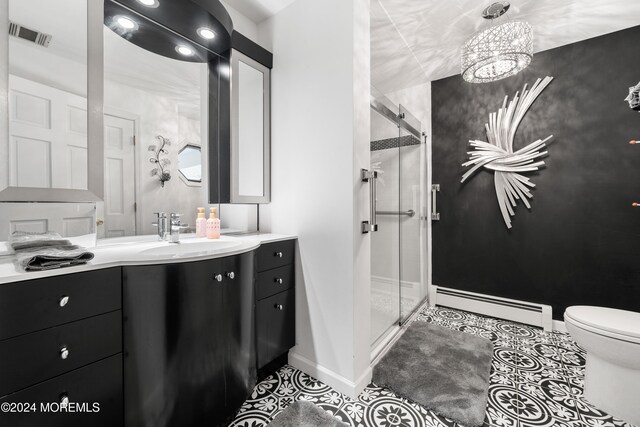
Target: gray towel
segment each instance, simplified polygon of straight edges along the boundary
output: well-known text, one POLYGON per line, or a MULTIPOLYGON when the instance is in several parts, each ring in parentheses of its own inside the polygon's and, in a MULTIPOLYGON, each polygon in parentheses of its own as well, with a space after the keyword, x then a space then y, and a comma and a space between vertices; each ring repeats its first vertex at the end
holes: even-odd
POLYGON ((88 251, 84 248, 73 244, 68 240, 62 238, 59 234, 51 232, 40 233, 15 232, 10 236, 9 243, 15 253, 18 266, 27 271, 40 271, 84 264, 94 258, 94 254, 88 251))

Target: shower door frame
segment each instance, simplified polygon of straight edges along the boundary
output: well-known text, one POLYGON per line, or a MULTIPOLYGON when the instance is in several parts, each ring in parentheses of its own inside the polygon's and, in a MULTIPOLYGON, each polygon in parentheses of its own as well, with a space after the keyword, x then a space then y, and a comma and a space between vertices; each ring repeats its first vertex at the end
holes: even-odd
MULTIPOLYGON (((370 108, 397 126, 398 130, 397 138, 401 139, 403 130, 419 140, 424 150, 424 158, 421 157, 420 162, 427 168, 428 164, 426 154, 426 134, 407 120, 406 114, 410 115, 413 120, 422 125, 420 121, 416 118, 402 105, 398 104, 398 112, 394 112, 388 105, 396 105, 374 88, 372 87, 370 108)), ((372 349, 381 346, 385 347, 385 342, 393 340, 397 333, 416 313, 424 304, 427 299, 427 272, 422 270, 422 265, 417 266, 420 270, 420 279, 419 286, 423 289, 424 296, 405 316, 402 306, 402 276, 403 272, 402 263, 402 223, 398 222, 398 277, 397 281, 398 293, 398 318, 395 323, 396 327, 391 327, 384 332, 371 343, 372 349)), ((427 169, 424 174, 420 172, 419 176, 421 189, 421 197, 428 198, 425 192, 427 191, 426 181, 427 169)), ((398 201, 402 199, 400 191, 402 187, 401 172, 401 148, 400 143, 397 148, 398 152, 399 172, 398 201)), ((422 230, 422 222, 426 220, 427 203, 424 203, 419 212, 414 212, 415 215, 419 215, 420 230, 422 230)), ((423 245, 420 240, 418 248, 422 255, 423 245)), ((422 256, 418 258, 420 263, 427 262, 422 256)), ((402 210, 399 204, 397 215, 401 216, 402 210)), ((424 250, 429 250, 425 246, 424 250)))

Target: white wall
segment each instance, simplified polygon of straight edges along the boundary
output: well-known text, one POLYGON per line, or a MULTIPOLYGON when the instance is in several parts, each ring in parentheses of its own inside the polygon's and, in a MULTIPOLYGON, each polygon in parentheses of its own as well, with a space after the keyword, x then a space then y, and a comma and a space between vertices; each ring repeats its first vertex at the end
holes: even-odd
POLYGON ((233 22, 234 30, 239 32, 246 37, 257 43, 259 39, 258 30, 258 25, 252 20, 241 13, 232 6, 233 0, 226 1, 221 1, 221 2, 229 14, 233 22))
POLYGON ((299 0, 259 26, 261 42, 275 54, 272 80, 272 204, 261 206, 261 230, 297 234, 299 245, 296 299, 297 344, 290 354, 290 363, 349 395, 356 396, 370 380, 370 320, 369 287, 370 253, 369 236, 360 233, 360 221, 368 218, 368 188, 360 180, 360 168, 369 168, 369 85, 369 6, 367 0, 344 1, 340 0, 299 0))

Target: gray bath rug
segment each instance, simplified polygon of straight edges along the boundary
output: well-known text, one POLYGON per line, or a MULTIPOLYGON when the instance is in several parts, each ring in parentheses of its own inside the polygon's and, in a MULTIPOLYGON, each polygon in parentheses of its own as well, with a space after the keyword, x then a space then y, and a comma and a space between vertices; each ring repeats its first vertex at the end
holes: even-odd
POLYGON ((402 336, 373 369, 373 383, 378 386, 387 387, 396 393, 437 413, 461 424, 471 427, 481 426, 484 419, 488 396, 489 380, 493 351, 493 344, 490 340, 425 322, 417 321, 410 325, 402 336))
POLYGON ((348 427, 348 425, 340 421, 329 413, 310 402, 306 401, 296 401, 290 405, 271 422, 267 427, 348 427))

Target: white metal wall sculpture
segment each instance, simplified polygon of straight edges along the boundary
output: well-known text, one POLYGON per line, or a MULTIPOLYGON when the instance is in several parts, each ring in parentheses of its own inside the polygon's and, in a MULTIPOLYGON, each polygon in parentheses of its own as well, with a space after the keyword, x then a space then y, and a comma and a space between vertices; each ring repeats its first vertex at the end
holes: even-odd
POLYGON ((520 123, 532 104, 554 78, 548 76, 543 79, 538 79, 529 91, 526 84, 520 95, 519 91, 510 102, 507 95, 499 112, 489 114, 489 122, 485 125, 488 141, 470 140, 473 151, 468 152, 470 160, 461 166, 465 167, 472 166, 461 178, 463 183, 482 167, 494 171, 494 180, 497 199, 506 227, 511 228, 511 216, 515 215, 514 208, 519 198, 529 210, 531 206, 528 200, 533 197, 530 191, 536 185, 521 173, 536 171, 545 164, 543 160, 535 160, 546 155, 548 151, 542 151, 553 134, 543 140, 538 140, 514 152, 513 148, 514 138, 520 123))

